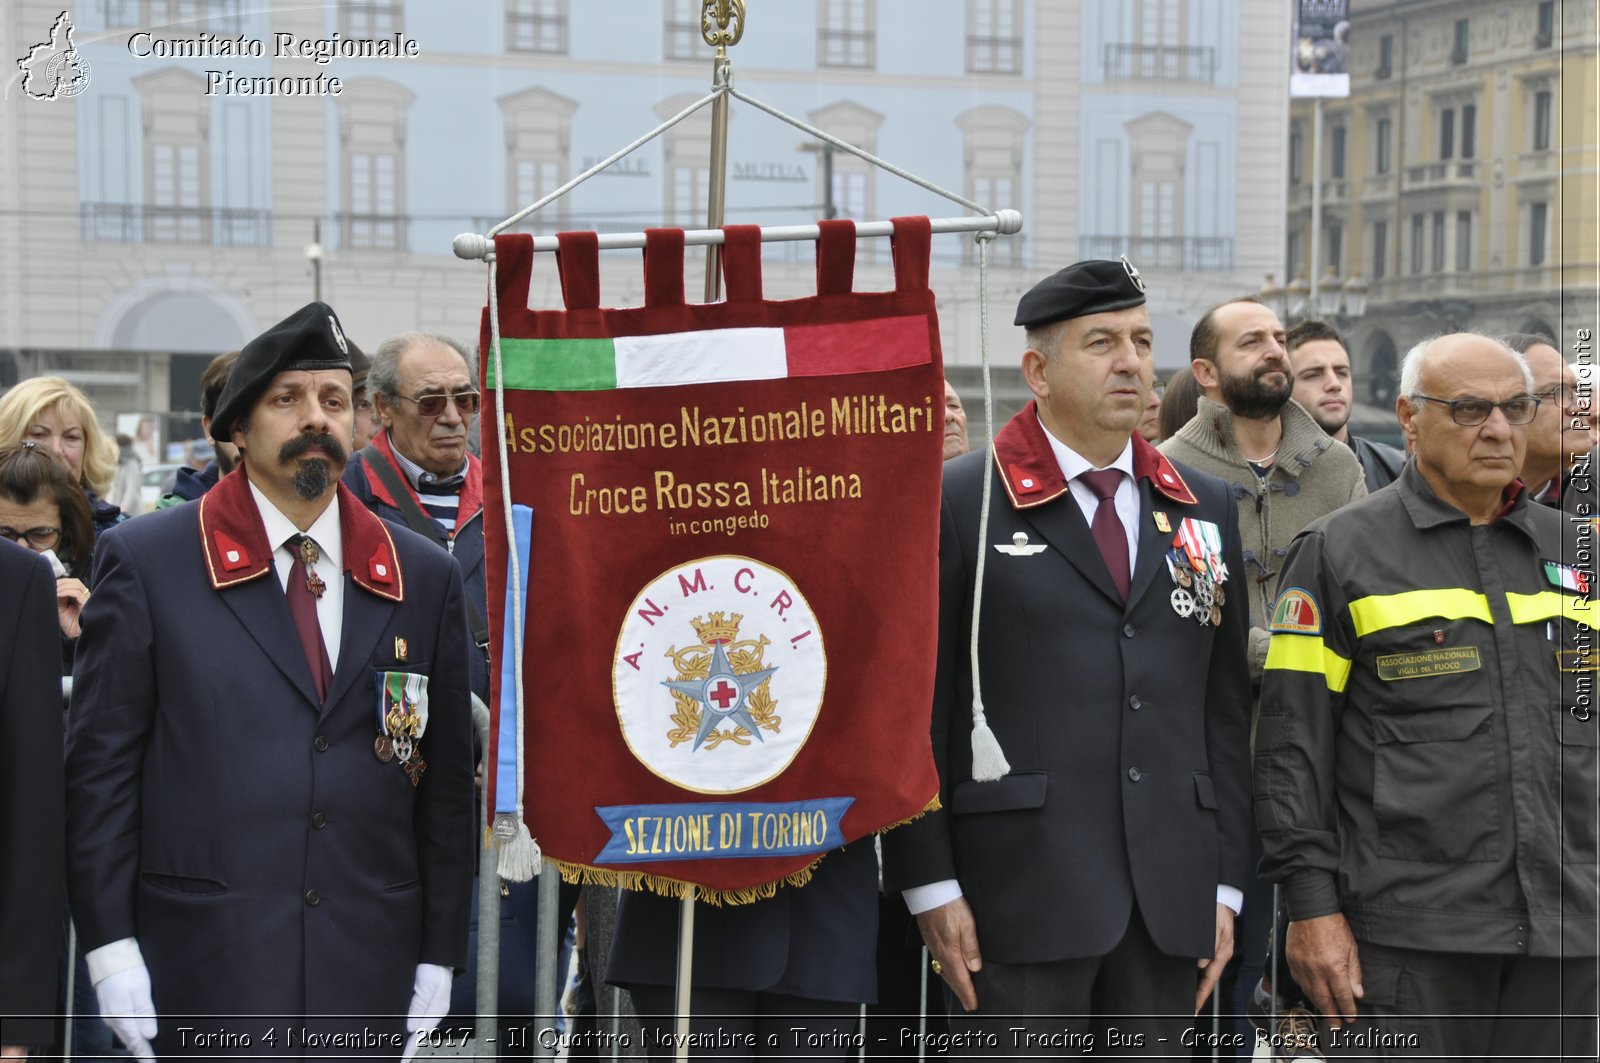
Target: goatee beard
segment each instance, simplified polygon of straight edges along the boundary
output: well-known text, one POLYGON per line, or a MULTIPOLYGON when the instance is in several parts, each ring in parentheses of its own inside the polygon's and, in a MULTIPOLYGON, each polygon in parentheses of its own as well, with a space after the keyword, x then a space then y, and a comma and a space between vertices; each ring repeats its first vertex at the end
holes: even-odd
POLYGON ((1222 400, 1235 416, 1255 420, 1266 420, 1278 416, 1291 397, 1293 385, 1286 369, 1279 367, 1263 368, 1261 373, 1242 378, 1226 375, 1221 376, 1220 389, 1222 400), (1265 372, 1277 371, 1285 373, 1285 380, 1282 386, 1275 388, 1265 385, 1262 381, 1265 372))
POLYGON ((296 492, 307 501, 314 501, 323 496, 332 485, 336 477, 335 469, 342 470, 346 461, 346 452, 337 439, 328 434, 305 433, 285 443, 278 456, 281 464, 288 464, 310 449, 321 449, 327 456, 326 460, 320 457, 298 463, 293 474, 293 482, 296 492))

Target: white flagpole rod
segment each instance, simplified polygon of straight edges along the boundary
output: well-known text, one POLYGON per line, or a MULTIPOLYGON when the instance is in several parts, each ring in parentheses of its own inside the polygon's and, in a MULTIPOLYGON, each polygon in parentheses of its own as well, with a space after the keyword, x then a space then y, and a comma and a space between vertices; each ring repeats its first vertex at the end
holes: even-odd
MULTIPOLYGON (((1022 215, 1017 210, 1003 209, 992 215, 930 219, 932 233, 992 232, 1000 235, 1014 235, 1023 229, 1022 215)), ((761 242, 816 241, 821 233, 817 224, 761 227, 761 242)), ((454 255, 465 260, 482 259, 493 250, 492 238, 480 234, 468 233, 457 236, 453 243, 454 255)), ((598 234, 598 247, 603 250, 644 248, 646 240, 643 232, 598 234)), ((709 246, 724 244, 724 232, 719 228, 685 231, 685 246, 709 246)), ((892 236, 894 229, 891 221, 857 222, 856 232, 857 238, 878 238, 892 236)), ((535 236, 533 241, 535 253, 558 251, 559 243, 555 236, 535 236)))

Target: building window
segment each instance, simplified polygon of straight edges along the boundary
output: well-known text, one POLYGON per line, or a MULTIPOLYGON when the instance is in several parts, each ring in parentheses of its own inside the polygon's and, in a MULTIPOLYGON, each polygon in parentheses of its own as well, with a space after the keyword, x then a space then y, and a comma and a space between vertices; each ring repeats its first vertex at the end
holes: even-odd
POLYGON ((1439 159, 1448 160, 1452 158, 1454 153, 1454 140, 1455 110, 1451 108, 1444 108, 1439 113, 1439 159))
POLYGON ((403 1, 383 2, 376 0, 344 0, 340 4, 340 32, 344 37, 373 38, 400 32, 403 28, 403 1))
POLYGON ((1450 58, 1452 65, 1463 65, 1468 61, 1469 53, 1469 19, 1457 19, 1454 24, 1454 42, 1450 58))
POLYGON ((1386 117, 1378 120, 1375 139, 1375 173, 1382 175, 1387 174, 1391 171, 1392 120, 1386 117))
MULTIPOLYGON (((817 193, 820 200, 831 200, 837 216, 863 220, 873 218, 876 210, 874 168, 856 156, 838 150, 834 153, 831 189, 821 185, 822 167, 817 168, 817 193)), ((869 153, 876 153, 878 131, 884 120, 884 115, 846 100, 806 113, 811 124, 842 141, 869 153)), ((875 241, 864 241, 858 251, 858 263, 872 260, 876 254, 875 241)))
POLYGON ((1331 131, 1331 142, 1330 177, 1334 179, 1343 179, 1345 175, 1346 151, 1346 130, 1344 126, 1336 126, 1331 131))
POLYGON ((415 96, 396 83, 378 79, 362 78, 348 82, 336 102, 342 158, 342 204, 339 247, 354 250, 408 250, 404 150, 406 112, 415 96))
MULTIPOLYGON (((187 30, 192 29, 215 33, 237 33, 241 28, 242 18, 240 0, 141 0, 139 25, 187 30)), ((120 19, 132 14, 126 10, 134 5, 128 0, 112 0, 104 5, 108 27, 134 25, 124 21, 112 22, 112 8, 124 9, 114 14, 120 19)))
POLYGON ((1022 68, 1022 19, 1020 0, 968 0, 967 71, 973 73, 1019 74, 1022 68))
POLYGON ((700 15, 701 5, 700 0, 667 0, 665 27, 665 56, 669 59, 700 59, 706 57, 706 46, 701 31, 700 15))
MULTIPOLYGON (((539 87, 534 87, 498 100, 505 122, 508 208, 512 215, 533 204, 562 185, 568 178, 571 119, 578 106, 576 102, 539 87)), ((547 205, 520 224, 519 230, 549 235, 567 229, 568 196, 547 205)))
POLYGON ((99 6, 104 25, 108 28, 122 28, 141 25, 141 19, 137 11, 135 0, 100 0, 99 6))
MULTIPOLYGON (((1030 123, 1027 117, 1013 109, 996 106, 981 106, 959 114, 954 121, 963 136, 962 153, 965 169, 964 185, 966 197, 991 209, 1023 207, 1020 200, 1026 133, 1030 123)), ((989 242, 988 255, 991 264, 1013 267, 1022 266, 1020 240, 989 242)), ((977 262, 976 243, 968 241, 965 245, 965 261, 977 262)))
POLYGON ((1379 40, 1379 59, 1377 68, 1374 73, 1374 78, 1380 80, 1387 79, 1392 76, 1393 49, 1394 39, 1392 34, 1383 34, 1379 40))
POLYGON ((1554 0, 1544 0, 1538 4, 1534 45, 1535 49, 1547 49, 1552 46, 1554 35, 1554 0))
POLYGON ((818 0, 819 6, 818 56, 819 64, 824 66, 872 68, 875 64, 875 0, 818 0))
POLYGON ((142 238, 150 242, 199 244, 211 241, 211 107, 202 95, 191 95, 204 84, 198 75, 171 65, 134 81, 141 98, 143 141, 145 224, 142 238))
POLYGON ((150 147, 151 185, 147 197, 151 208, 149 239, 158 242, 199 243, 208 239, 205 229, 207 220, 202 193, 202 168, 200 146, 193 144, 152 143, 150 147))
POLYGON ((1387 222, 1383 221, 1373 222, 1371 274, 1374 281, 1381 279, 1386 275, 1387 253, 1387 222))
POLYGON ((1433 211, 1432 216, 1432 241, 1431 270, 1436 273, 1444 271, 1445 257, 1445 211, 1433 211))
POLYGON ((1548 203, 1538 202, 1529 205, 1529 266, 1541 266, 1545 263, 1547 247, 1548 203))
POLYGON ((1412 214, 1411 233, 1411 258, 1410 265, 1412 274, 1421 274, 1423 267, 1424 246, 1425 234, 1425 219, 1421 213, 1412 214))
POLYGON ((1548 90, 1541 90, 1535 94, 1532 134, 1532 147, 1535 152, 1549 151, 1551 145, 1551 129, 1552 93, 1548 90))
POLYGON ((568 48, 568 17, 566 0, 507 0, 506 10, 507 24, 507 47, 510 51, 564 54, 568 48))
POLYGON ((1297 126, 1291 130, 1289 145, 1289 167, 1291 184, 1300 184, 1302 177, 1301 163, 1302 149, 1302 137, 1297 126))
POLYGON ((1342 275, 1342 225, 1336 222, 1329 222, 1326 231, 1327 252, 1326 265, 1335 275, 1342 275))
POLYGON ((1300 255, 1301 235, 1298 230, 1291 230, 1287 237, 1285 276, 1287 280, 1291 281, 1300 273, 1300 255))
POLYGON ((1456 217, 1456 231, 1455 268, 1457 272, 1470 272, 1472 268, 1472 213, 1468 211, 1458 211, 1456 217))
POLYGON ((1475 158, 1476 106, 1468 103, 1461 108, 1461 149, 1460 154, 1462 159, 1471 159, 1475 158))

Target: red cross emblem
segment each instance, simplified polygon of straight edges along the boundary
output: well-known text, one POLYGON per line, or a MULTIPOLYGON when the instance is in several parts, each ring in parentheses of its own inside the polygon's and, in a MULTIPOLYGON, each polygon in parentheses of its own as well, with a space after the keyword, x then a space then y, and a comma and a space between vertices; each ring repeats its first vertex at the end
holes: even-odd
POLYGON ((708 697, 716 704, 719 709, 726 711, 738 698, 738 687, 725 679, 720 679, 708 692, 708 697))

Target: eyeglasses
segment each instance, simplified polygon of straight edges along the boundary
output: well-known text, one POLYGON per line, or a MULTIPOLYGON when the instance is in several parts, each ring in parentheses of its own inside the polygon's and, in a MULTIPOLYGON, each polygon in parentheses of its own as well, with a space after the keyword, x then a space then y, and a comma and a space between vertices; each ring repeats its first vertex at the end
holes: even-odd
POLYGON ((8 539, 20 545, 25 539, 29 545, 37 550, 53 549, 58 543, 61 533, 60 527, 40 526, 24 529, 17 529, 7 526, 0 526, 0 538, 8 539))
POLYGON ((478 412, 480 404, 480 393, 475 391, 450 394, 433 394, 416 397, 400 395, 396 397, 416 404, 419 415, 428 418, 436 418, 444 413, 447 402, 453 402, 457 410, 464 416, 472 416, 478 412))
POLYGON ((1484 424, 1498 407, 1510 425, 1520 425, 1530 423, 1538 411, 1540 400, 1528 395, 1516 396, 1496 403, 1482 398, 1466 398, 1455 400, 1446 400, 1419 394, 1410 398, 1435 403, 1449 407, 1452 419, 1456 424, 1470 427, 1484 424))
POLYGON ((1534 393, 1535 397, 1541 401, 1554 401, 1563 409, 1575 408, 1579 403, 1580 397, 1576 388, 1565 384, 1551 386, 1534 393))

